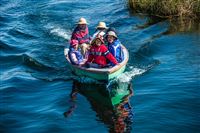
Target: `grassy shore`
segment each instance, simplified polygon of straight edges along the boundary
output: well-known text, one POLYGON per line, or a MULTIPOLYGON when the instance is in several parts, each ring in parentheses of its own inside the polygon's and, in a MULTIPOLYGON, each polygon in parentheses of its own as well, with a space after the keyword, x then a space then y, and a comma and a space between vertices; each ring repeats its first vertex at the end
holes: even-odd
POLYGON ((178 16, 183 17, 181 16, 185 17, 186 16, 194 18, 200 18, 200 0, 129 0, 129 6, 132 11, 138 13, 146 13, 146 14, 160 17, 165 18, 169 18, 178 16))

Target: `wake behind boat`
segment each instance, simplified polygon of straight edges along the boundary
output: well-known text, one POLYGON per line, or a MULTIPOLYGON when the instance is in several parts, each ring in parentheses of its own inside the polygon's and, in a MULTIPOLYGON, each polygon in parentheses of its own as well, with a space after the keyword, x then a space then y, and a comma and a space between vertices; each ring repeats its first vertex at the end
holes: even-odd
POLYGON ((123 73, 126 67, 127 61, 128 63, 129 55, 128 51, 122 44, 122 49, 124 53, 124 60, 122 62, 115 66, 110 68, 91 68, 83 67, 76 65, 71 64, 70 60, 68 56, 68 53, 69 49, 67 48, 64 49, 64 54, 71 69, 74 74, 78 76, 84 77, 88 77, 96 80, 107 81, 108 81, 118 76, 123 73))

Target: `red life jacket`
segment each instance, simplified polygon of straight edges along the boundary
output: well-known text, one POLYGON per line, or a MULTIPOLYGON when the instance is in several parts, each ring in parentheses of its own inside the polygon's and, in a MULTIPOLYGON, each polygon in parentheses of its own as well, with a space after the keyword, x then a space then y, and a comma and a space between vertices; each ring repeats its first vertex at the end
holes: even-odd
POLYGON ((73 39, 78 40, 79 44, 88 43, 90 42, 90 38, 89 34, 88 27, 85 28, 85 30, 80 30, 78 26, 77 26, 73 32, 72 34, 71 41, 73 39))
POLYGON ((116 65, 118 63, 117 61, 112 54, 108 51, 107 47, 103 44, 99 46, 93 45, 90 49, 88 59, 87 63, 88 62, 95 63, 101 66, 102 67, 106 66, 108 64, 107 61, 108 60, 114 64, 116 65))

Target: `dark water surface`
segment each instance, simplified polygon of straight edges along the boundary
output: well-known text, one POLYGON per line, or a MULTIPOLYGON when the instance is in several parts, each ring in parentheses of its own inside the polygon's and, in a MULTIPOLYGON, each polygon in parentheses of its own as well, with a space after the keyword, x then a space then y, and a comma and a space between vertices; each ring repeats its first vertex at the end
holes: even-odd
POLYGON ((177 21, 164 20, 151 23, 152 19, 151 20, 144 16, 131 14, 127 7, 126 1, 122 0, 97 0, 91 1, 69 0, 1 0, 0 5, 0 70, 1 74, 0 89, 0 133, 24 133, 22 132, 34 133, 58 132, 63 133, 101 133, 121 131, 139 133, 173 133, 177 132, 186 133, 200 133, 200 128, 200 25, 198 21, 195 22, 190 20, 186 23, 177 21), (78 83, 74 80, 64 57, 63 50, 79 17, 84 17, 88 20, 90 32, 93 33, 95 27, 99 21, 105 21, 109 27, 115 27, 119 34, 119 38, 128 49, 130 54, 130 59, 125 73, 117 79, 118 86, 125 84, 132 84, 134 95, 130 99, 125 101, 124 105, 119 105, 115 113, 91 98, 84 90, 84 86, 88 89, 98 89, 99 85, 79 85, 78 90, 74 89, 78 83), (130 110, 122 114, 124 106, 130 110))

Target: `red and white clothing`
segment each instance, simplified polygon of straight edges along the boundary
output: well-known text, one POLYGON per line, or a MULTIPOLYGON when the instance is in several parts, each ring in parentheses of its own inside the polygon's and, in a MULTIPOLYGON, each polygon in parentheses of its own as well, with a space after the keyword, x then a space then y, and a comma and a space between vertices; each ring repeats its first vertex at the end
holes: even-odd
POLYGON ((87 25, 85 29, 81 29, 77 26, 74 30, 72 34, 71 40, 74 39, 74 40, 78 40, 79 44, 83 44, 84 43, 89 44, 90 40, 90 38, 88 29, 87 25))
POLYGON ((101 67, 105 67, 108 63, 109 61, 113 63, 114 65, 118 64, 117 60, 114 57, 108 50, 106 46, 103 44, 99 45, 101 46, 94 45, 90 48, 89 53, 88 59, 87 62, 91 63, 95 63, 99 65, 101 67))

